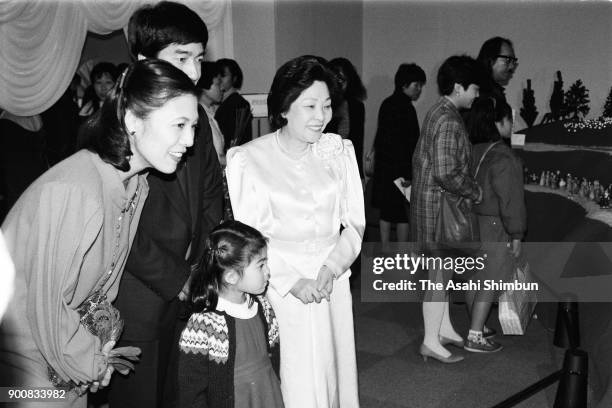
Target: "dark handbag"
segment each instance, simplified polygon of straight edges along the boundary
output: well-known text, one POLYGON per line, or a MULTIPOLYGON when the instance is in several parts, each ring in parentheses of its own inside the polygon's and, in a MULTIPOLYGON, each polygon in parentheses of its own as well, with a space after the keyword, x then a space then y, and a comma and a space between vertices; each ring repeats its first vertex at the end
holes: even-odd
MULTIPOLYGON (((435 234, 436 243, 445 244, 475 243, 480 240, 479 231, 479 227, 477 217, 472 213, 470 200, 453 194, 442 189, 440 200, 440 208, 436 225, 435 234)), ((474 178, 476 178, 484 159, 491 149, 499 142, 490 144, 481 157, 475 171, 474 178)))
POLYGON ((446 191, 442 189, 440 199, 440 207, 437 220, 435 232, 435 242, 442 244, 453 244, 479 242, 479 231, 477 221, 471 210, 471 204, 469 200, 446 191))
MULTIPOLYGON (((76 310, 80 316, 80 324, 86 328, 91 334, 99 338, 102 347, 109 341, 118 341, 123 329, 124 324, 119 312, 108 300, 103 290, 104 285, 108 280, 111 275, 107 273, 97 289, 87 298, 83 302, 76 310)), ((115 348, 110 353, 107 360, 107 364, 111 365, 119 372, 125 375, 135 368, 133 362, 139 361, 140 348, 128 346, 115 348)), ((86 388, 80 389, 78 384, 71 381, 66 381, 61 378, 51 366, 47 366, 48 378, 55 387, 64 388, 75 391, 79 395, 86 393, 86 388)))

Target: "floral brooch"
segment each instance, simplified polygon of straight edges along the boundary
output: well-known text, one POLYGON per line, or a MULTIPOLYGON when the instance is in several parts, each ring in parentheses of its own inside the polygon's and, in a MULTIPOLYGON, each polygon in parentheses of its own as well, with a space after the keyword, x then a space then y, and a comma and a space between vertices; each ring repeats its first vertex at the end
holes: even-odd
POLYGON ((342 153, 344 149, 344 145, 341 137, 335 134, 329 133, 324 133, 321 137, 313 146, 313 152, 315 156, 323 160, 327 160, 332 159, 338 156, 342 153))

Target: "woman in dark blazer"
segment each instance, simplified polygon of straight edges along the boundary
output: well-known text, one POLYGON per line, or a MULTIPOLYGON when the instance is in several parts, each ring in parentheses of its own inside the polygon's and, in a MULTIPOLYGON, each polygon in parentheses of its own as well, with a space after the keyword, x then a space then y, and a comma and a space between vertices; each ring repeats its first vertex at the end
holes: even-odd
POLYGON ((374 145, 376 156, 374 176, 373 205, 380 209, 380 234, 383 245, 389 242, 391 227, 395 224, 398 242, 406 242, 409 238, 409 219, 408 202, 395 184, 395 180, 400 177, 404 178, 406 182, 411 182, 412 176, 411 160, 419 137, 419 126, 416 111, 412 103, 420 97, 422 87, 427 80, 424 71, 415 64, 401 64, 395 76, 395 91, 391 96, 384 100, 380 108, 378 120, 378 128, 374 145))
POLYGON ((239 93, 243 82, 243 73, 238 64, 235 60, 223 58, 216 61, 222 73, 221 82, 221 88, 224 93, 223 100, 216 112, 215 116, 225 140, 225 148, 226 152, 230 147, 241 145, 252 140, 252 129, 251 127, 252 117, 250 105, 239 93))

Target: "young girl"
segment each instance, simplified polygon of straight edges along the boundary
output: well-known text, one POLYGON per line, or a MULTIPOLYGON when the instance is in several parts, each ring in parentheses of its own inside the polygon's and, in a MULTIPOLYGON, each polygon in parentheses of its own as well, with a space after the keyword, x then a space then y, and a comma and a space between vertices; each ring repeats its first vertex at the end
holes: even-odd
POLYGON ((86 90, 83 99, 83 105, 78 115, 83 118, 87 118, 97 111, 98 111, 107 95, 114 86, 118 76, 120 73, 114 64, 107 62, 101 62, 94 66, 90 74, 91 84, 86 90))
MULTIPOLYGON (((512 110, 506 102, 489 97, 475 99, 471 109, 471 119, 468 123, 468 129, 471 139, 474 144, 471 168, 477 183, 483 188, 483 197, 481 202, 473 207, 473 211, 478 215, 480 237, 483 244, 483 249, 488 256, 487 266, 485 271, 487 279, 502 280, 507 281, 510 277, 515 263, 521 252, 521 240, 526 230, 526 211, 524 199, 522 166, 520 161, 502 139, 510 137, 512 130, 512 110)), ((467 351, 485 353, 495 352, 502 349, 501 345, 487 337, 484 327, 492 303, 498 294, 491 290, 467 291, 466 298, 468 307, 472 313, 469 334, 464 347, 467 351)))
POLYGON ((180 338, 179 375, 179 407, 282 408, 283 404, 278 376, 279 362, 279 344, 278 325, 273 311, 268 301, 261 294, 265 291, 269 277, 266 240, 259 231, 238 221, 226 221, 211 231, 204 257, 205 264, 194 276, 191 291, 194 312, 180 338))

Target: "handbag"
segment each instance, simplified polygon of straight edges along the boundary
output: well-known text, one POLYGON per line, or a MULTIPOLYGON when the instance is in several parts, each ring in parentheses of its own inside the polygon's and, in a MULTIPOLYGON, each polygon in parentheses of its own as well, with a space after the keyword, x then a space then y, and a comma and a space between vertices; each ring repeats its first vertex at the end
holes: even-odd
MULTIPOLYGON (((123 329, 124 324, 119 311, 108 300, 102 288, 111 276, 107 272, 102 280, 98 285, 98 288, 83 301, 76 309, 80 316, 80 324, 100 340, 101 347, 110 341, 118 341, 123 329)), ((135 368, 133 363, 139 360, 140 349, 136 347, 127 346, 115 348, 110 352, 107 360, 107 364, 111 365, 119 372, 125 375, 135 368)), ((48 378, 55 387, 73 390, 81 395, 87 391, 84 389, 78 389, 79 385, 71 381, 66 381, 61 378, 51 366, 47 366, 48 378)))
MULTIPOLYGON (((524 334, 532 316, 537 302, 537 296, 535 291, 525 290, 506 290, 501 295, 498 303, 498 315, 502 330, 504 335, 524 335, 524 334)), ((517 261, 513 272, 512 282, 528 283, 533 281, 530 271, 529 265, 526 261, 517 261)))
POLYGON ((469 202, 463 197, 458 196, 445 190, 441 190, 440 201, 440 207, 436 224, 435 233, 435 242, 442 244, 454 244, 479 241, 479 232, 476 218, 473 216, 469 202))
MULTIPOLYGON (((476 242, 480 239, 477 219, 471 210, 471 203, 468 199, 458 196, 441 188, 440 205, 435 231, 435 242, 442 244, 452 244, 476 242)), ((481 157, 475 171, 474 178, 476 178, 481 165, 484 159, 489 152, 498 142, 494 142, 485 151, 481 157)))

